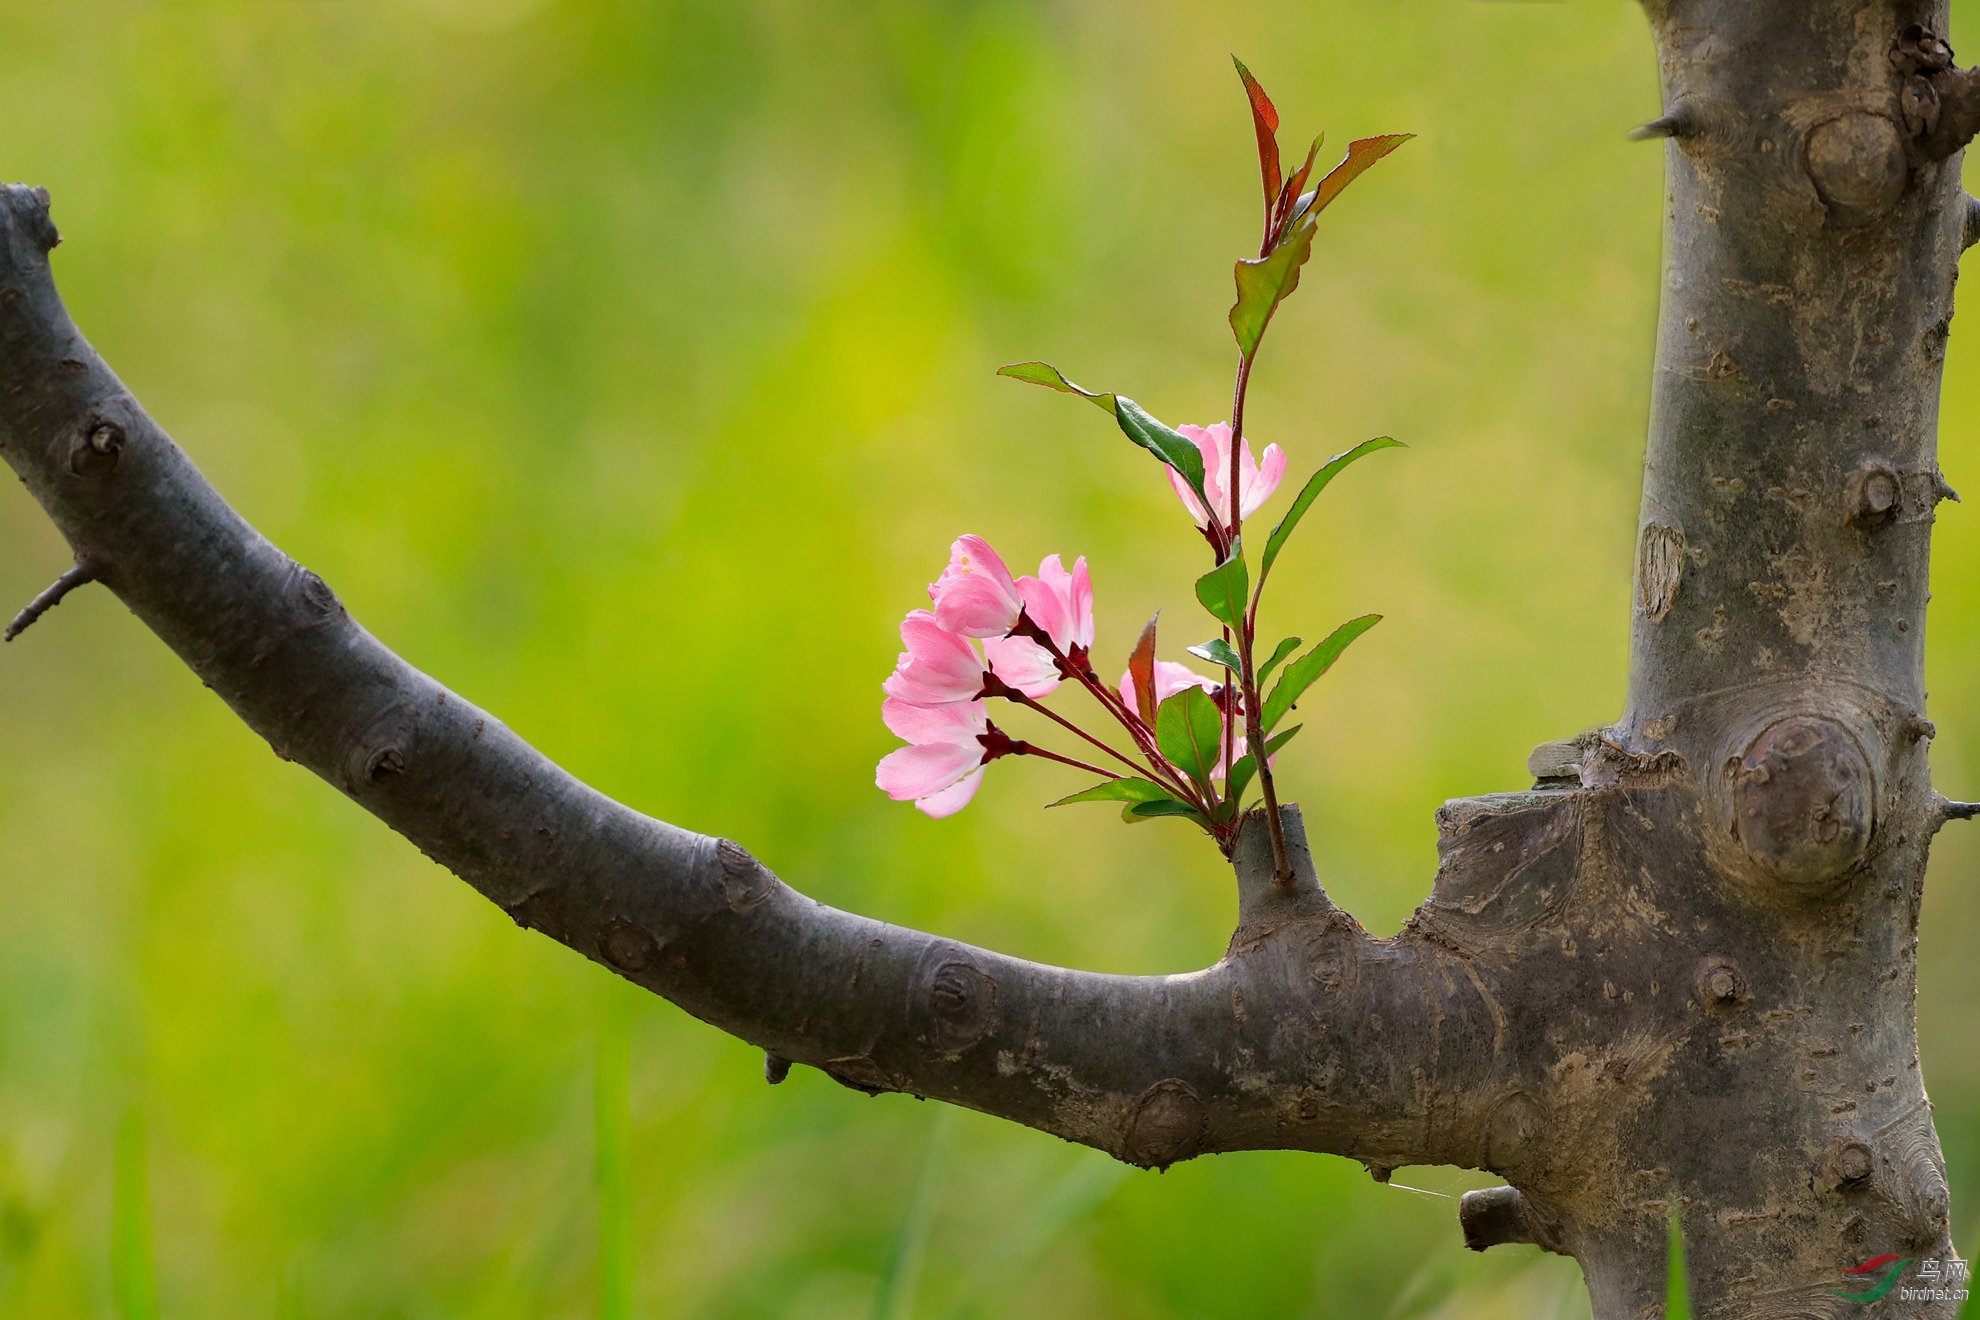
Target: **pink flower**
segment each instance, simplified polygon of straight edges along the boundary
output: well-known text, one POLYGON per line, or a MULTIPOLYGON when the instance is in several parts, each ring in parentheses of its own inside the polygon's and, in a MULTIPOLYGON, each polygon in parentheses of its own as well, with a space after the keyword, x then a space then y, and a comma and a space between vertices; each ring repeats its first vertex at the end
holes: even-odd
POLYGON ((876 785, 897 801, 913 800, 917 808, 932 818, 944 818, 960 810, 970 801, 982 779, 986 749, 978 737, 988 731, 984 703, 978 700, 925 707, 892 697, 883 703, 882 715, 889 729, 910 744, 883 757, 876 770, 876 785))
POLYGON ((974 637, 1002 637, 1015 624, 1024 603, 1003 560, 982 538, 966 534, 952 543, 950 563, 929 590, 936 620, 947 631, 974 637))
POLYGON ((1070 574, 1065 570, 1058 555, 1053 553, 1041 561, 1038 576, 1019 578, 1015 584, 1030 619, 1049 635, 1061 652, 1070 653, 1075 647, 1090 651, 1094 634, 1092 588, 1085 557, 1078 558, 1070 574))
MULTIPOLYGON (((1207 428, 1185 425, 1177 429, 1197 446, 1205 466, 1204 489, 1220 528, 1230 530, 1230 491, 1229 487, 1231 430, 1228 423, 1220 422, 1207 428)), ((1261 464, 1254 460, 1248 439, 1240 447, 1240 515, 1247 518, 1264 504, 1284 478, 1287 457, 1276 444, 1266 446, 1261 464)), ((1169 469, 1169 480, 1198 527, 1205 527, 1210 519, 1193 491, 1173 469, 1169 469)))
POLYGON ((883 684, 883 690, 890 698, 920 706, 932 706, 974 700, 983 689, 984 663, 969 640, 940 626, 936 615, 926 610, 914 610, 904 618, 900 631, 905 650, 899 657, 896 670, 883 684))
MULTIPOLYGON (((1158 710, 1163 702, 1192 686, 1200 687, 1215 695, 1222 685, 1178 663, 1156 660, 1155 665, 1155 704, 1158 710)), ((1119 685, 1119 692, 1127 708, 1138 713, 1136 689, 1131 671, 1124 673, 1119 685)), ((1231 745, 1229 758, 1233 763, 1247 754, 1247 743, 1242 724, 1242 706, 1238 725, 1233 731, 1235 738, 1231 745)), ((1222 778, 1225 760, 1224 749, 1220 746, 1212 778, 1222 778)))
MULTIPOLYGON (((1014 582, 1029 619, 1050 638, 1063 656, 1091 649, 1093 638, 1092 590, 1085 559, 1078 559, 1070 573, 1066 571, 1056 553, 1042 560, 1038 576, 1025 576, 1014 582)), ((1027 636, 986 639, 983 647, 991 668, 998 678, 1032 699, 1043 697, 1057 688, 1063 676, 1052 653, 1027 636)))
POLYGON ((1003 682, 1028 697, 1035 699, 1048 695, 1060 684, 1061 676, 1056 660, 1046 649, 1027 637, 1005 637, 984 639, 984 651, 992 672, 1003 682))

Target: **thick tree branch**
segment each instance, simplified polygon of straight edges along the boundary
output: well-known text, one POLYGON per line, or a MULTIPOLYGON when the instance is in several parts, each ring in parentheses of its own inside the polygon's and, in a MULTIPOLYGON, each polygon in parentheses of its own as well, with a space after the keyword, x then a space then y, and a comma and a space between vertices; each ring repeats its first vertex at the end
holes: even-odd
POLYGON ((834 910, 790 890, 740 847, 649 819, 596 793, 534 751, 500 723, 409 666, 358 626, 322 579, 282 554, 227 506, 84 341, 60 304, 47 259, 56 240, 44 192, 11 186, 0 195, 0 449, 88 566, 281 756, 318 773, 513 916, 768 1052, 766 1076, 776 1082, 792 1060, 818 1067, 856 1090, 910 1092, 982 1109, 1153 1167, 1213 1150, 1292 1146, 1355 1154, 1382 1168, 1445 1156, 1427 1118, 1426 1082, 1444 1105, 1479 1086, 1493 1067, 1491 1015, 1447 951, 1413 938, 1375 942, 1319 891, 1295 808, 1285 818, 1299 868, 1295 886, 1275 888, 1263 819, 1247 827, 1237 854, 1244 924, 1225 961, 1195 975, 1121 978, 1045 967, 834 910))

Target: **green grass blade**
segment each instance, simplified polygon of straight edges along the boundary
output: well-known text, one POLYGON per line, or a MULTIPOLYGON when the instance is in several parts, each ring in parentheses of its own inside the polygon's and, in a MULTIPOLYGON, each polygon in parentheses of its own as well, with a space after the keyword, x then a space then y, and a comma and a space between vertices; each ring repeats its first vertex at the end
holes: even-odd
POLYGON ((1692 1320, 1684 1245, 1678 1210, 1679 1202, 1674 1189, 1669 1195, 1667 1284, 1664 1320, 1692 1320))
POLYGON ((601 1029, 597 1048, 594 1101, 599 1219, 599 1313, 602 1320, 631 1320, 635 1313, 635 1271, 630 1199, 629 1154, 630 1125, 629 1080, 629 1024, 623 1012, 613 1011, 601 1029))
POLYGON ((1057 1182, 1022 1223, 990 1269, 977 1272, 969 1278, 961 1299, 946 1314, 948 1320, 959 1320, 987 1314, 1011 1314, 1006 1308, 990 1308, 1010 1280, 1028 1271, 1035 1262, 1105 1204, 1136 1170, 1100 1152, 1090 1152, 1075 1163, 1057 1182))
POLYGON ((871 1320, 909 1320, 946 1169, 949 1149, 953 1143, 957 1114, 953 1108, 941 1106, 903 1220, 888 1250, 874 1298, 871 1320))
POLYGON ((112 1216, 112 1282, 114 1303, 119 1320, 156 1320, 158 1315, 144 1136, 140 1115, 133 1109, 120 1123, 115 1150, 112 1216))

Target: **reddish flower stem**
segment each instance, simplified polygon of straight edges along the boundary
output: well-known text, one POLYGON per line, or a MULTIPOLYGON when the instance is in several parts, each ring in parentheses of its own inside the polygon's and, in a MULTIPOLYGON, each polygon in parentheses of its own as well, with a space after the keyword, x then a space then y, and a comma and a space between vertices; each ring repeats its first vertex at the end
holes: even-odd
POLYGON ((1108 780, 1119 780, 1122 776, 1073 758, 1064 756, 1021 740, 1013 740, 1010 745, 1010 754, 1036 756, 1097 774, 1108 780))
POLYGON ((1139 776, 1145 769, 1131 758, 1125 755, 1036 700, 1014 690, 1006 694, 1007 698, 1038 712, 1127 766, 1139 776))
MULTIPOLYGON (((1174 772, 1153 742, 1152 732, 1119 699, 1100 682, 1083 656, 1077 661, 1061 651, 1047 632, 1021 613, 1012 633, 1023 635, 1043 647, 1058 663, 1062 672, 1078 681, 1126 730, 1147 759, 1148 767, 1156 781, 1172 791, 1182 800, 1208 815, 1215 805, 1214 797, 1208 803, 1185 781, 1174 772)), ((1106 747, 1075 726, 1066 725, 1098 746, 1106 747)), ((1109 752, 1131 766, 1134 762, 1107 747, 1109 752)))
MULTIPOLYGON (((1278 809, 1275 785, 1268 760, 1253 654, 1256 611, 1256 597, 1251 608, 1246 611, 1238 635, 1243 703, 1246 717, 1246 736, 1255 765, 1266 812, 1268 832, 1272 844, 1275 879, 1279 885, 1292 885, 1293 878, 1278 809)), ((1241 533, 1240 455, 1242 450, 1244 413, 1248 388, 1257 346, 1240 360, 1235 379, 1230 450, 1230 492, 1231 538, 1234 544, 1241 533)), ((1235 718, 1236 702, 1227 714, 1227 729, 1235 718)))

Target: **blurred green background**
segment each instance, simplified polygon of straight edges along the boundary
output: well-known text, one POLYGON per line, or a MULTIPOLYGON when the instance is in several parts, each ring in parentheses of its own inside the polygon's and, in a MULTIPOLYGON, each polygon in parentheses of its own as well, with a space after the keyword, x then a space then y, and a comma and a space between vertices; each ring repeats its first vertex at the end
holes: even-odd
MULTIPOLYGON (((369 628, 607 793, 668 820, 739 840, 819 899, 1030 957, 1122 972, 1185 970, 1220 956, 1235 901, 1215 852, 1183 825, 1124 830, 1106 810, 1038 812, 1068 782, 1051 766, 1005 761, 963 816, 932 823, 872 787, 895 630, 959 531, 980 531, 1025 566, 1051 550, 1092 557, 1104 654, 1121 656, 1157 606, 1183 619, 1203 551, 1156 467, 1083 406, 992 377, 996 364, 1036 355, 1137 396, 1172 423, 1226 415, 1230 265, 1255 233, 1255 157, 1228 51, 1246 56, 1299 134, 1420 133, 1328 213, 1302 292, 1277 321, 1253 396, 1252 433, 1288 448, 1296 474, 1369 434, 1406 440, 1338 484, 1281 569, 1273 624, 1306 635, 1368 609, 1388 615, 1319 689, 1281 780, 1306 809, 1328 887, 1378 934, 1392 933, 1427 890, 1443 798, 1523 786, 1527 750, 1618 714, 1657 280, 1661 150, 1622 137, 1659 108, 1646 25, 1623 0, 1514 5, 1463 0, 409 0, 0 0, 0 176, 48 185, 65 238, 55 268, 76 319, 165 426, 260 529, 327 578, 369 628)), ((1522 1249, 1463 1253, 1452 1199, 1373 1184, 1355 1163, 1295 1154, 1230 1155, 1133 1175, 1055 1139, 893 1096, 867 1100, 806 1069, 771 1091, 754 1052, 526 931, 253 737, 104 592, 83 592, 0 660, 0 1315, 44 1317, 1510 1317, 1586 1315, 1573 1263, 1522 1249)), ((1980 925, 1975 830, 1941 837, 1922 931, 1920 1031, 1965 1241, 1980 1207, 1980 925)), ((1980 517, 1945 506, 1930 650, 1941 787, 1980 796, 1980 517)), ((0 492, 0 604, 24 602, 66 563, 50 524, 10 482, 0 492)), ((1943 463, 1956 486, 1980 467, 1980 361, 1956 331, 1948 361, 1943 463)), ((1413 1168, 1395 1181, 1447 1195, 1487 1179, 1413 1168)))

